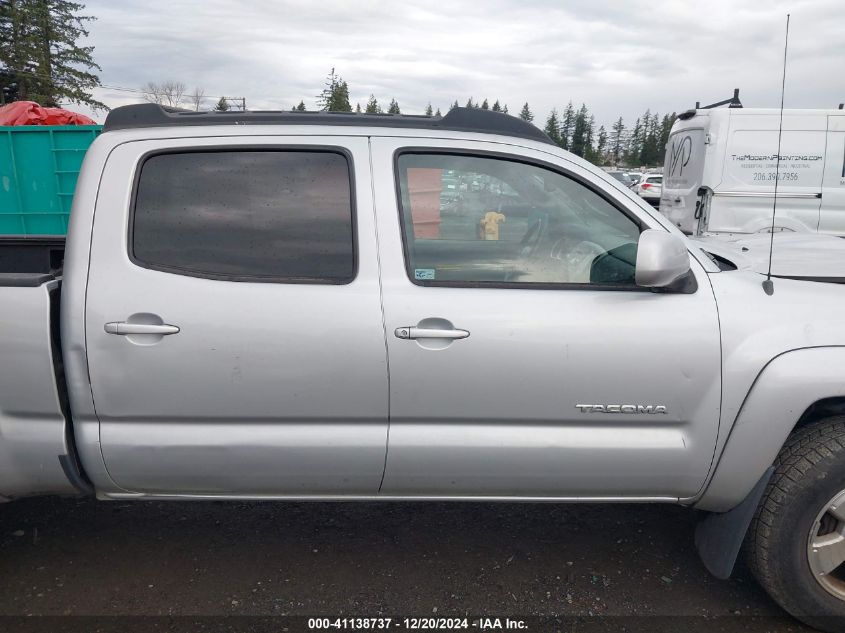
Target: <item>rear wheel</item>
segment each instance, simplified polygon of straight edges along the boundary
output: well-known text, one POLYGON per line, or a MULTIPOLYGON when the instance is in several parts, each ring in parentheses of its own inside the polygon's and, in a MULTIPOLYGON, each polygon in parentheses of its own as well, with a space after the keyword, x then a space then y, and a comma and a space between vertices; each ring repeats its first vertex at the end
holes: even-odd
POLYGON ((825 631, 845 631, 845 416, 824 420, 800 429, 787 442, 775 462, 775 470, 750 526, 746 544, 746 552, 754 575, 776 602, 792 615, 810 625, 825 631))

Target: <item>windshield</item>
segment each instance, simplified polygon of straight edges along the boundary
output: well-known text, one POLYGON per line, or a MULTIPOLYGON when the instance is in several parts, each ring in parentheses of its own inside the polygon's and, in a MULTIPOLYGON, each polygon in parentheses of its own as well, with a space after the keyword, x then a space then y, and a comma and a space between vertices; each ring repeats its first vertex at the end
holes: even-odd
POLYGON ((632 183, 632 179, 626 174, 622 172, 608 172, 609 175, 618 180, 626 185, 630 185, 632 183))

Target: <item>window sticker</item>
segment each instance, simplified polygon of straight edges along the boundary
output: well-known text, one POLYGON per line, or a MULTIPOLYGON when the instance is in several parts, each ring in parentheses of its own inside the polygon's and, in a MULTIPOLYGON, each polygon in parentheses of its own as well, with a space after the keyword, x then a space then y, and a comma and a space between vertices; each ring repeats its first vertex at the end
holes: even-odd
POLYGON ((414 276, 416 280, 435 280, 435 269, 425 268, 420 269, 414 269, 414 276))

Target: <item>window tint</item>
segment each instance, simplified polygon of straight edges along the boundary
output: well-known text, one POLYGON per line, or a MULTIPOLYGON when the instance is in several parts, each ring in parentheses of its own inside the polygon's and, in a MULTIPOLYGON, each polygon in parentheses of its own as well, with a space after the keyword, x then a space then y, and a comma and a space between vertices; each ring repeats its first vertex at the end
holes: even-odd
POLYGON ((599 195, 573 179, 540 167, 502 159, 457 155, 407 153, 398 158, 402 214, 410 278, 418 283, 518 284, 545 283, 633 285, 639 227, 634 221, 599 195))
POLYGON ((138 184, 133 222, 132 247, 134 258, 143 266, 201 276, 326 283, 343 283, 353 279, 355 269, 350 179, 347 159, 339 153, 312 151, 212 151, 165 154, 150 157, 143 165, 138 184))
POLYGON ((657 176, 653 177, 648 177, 646 180, 647 183, 661 184, 663 179, 662 180, 662 176, 657 176))

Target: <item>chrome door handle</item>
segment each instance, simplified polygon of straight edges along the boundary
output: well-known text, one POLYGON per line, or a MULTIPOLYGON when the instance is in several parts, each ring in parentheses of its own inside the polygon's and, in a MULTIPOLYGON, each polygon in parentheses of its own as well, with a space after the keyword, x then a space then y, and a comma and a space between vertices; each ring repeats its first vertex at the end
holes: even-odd
POLYGON ((110 334, 121 335, 154 334, 155 335, 169 335, 178 333, 181 329, 177 326, 165 324, 150 324, 119 322, 109 322, 104 325, 104 331, 110 334))
POLYGON ((447 339, 452 340, 463 339, 469 337, 470 331, 459 329, 436 329, 415 327, 404 327, 396 328, 395 333, 396 337, 402 339, 447 339))

